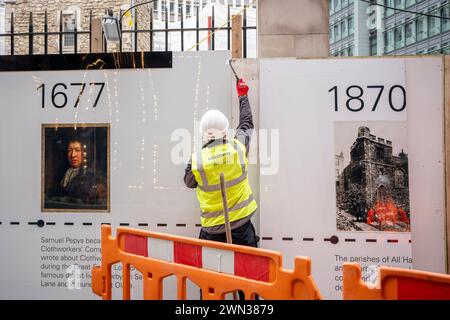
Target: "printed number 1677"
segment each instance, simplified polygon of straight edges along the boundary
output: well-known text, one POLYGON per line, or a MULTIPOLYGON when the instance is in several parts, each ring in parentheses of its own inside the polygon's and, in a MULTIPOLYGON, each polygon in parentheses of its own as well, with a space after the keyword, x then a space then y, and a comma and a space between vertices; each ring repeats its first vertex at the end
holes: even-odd
MULTIPOLYGON (((68 98, 66 92, 68 85, 64 83, 57 83, 52 87, 51 94, 51 104, 56 108, 64 108, 68 103, 68 98)), ((70 83, 70 87, 80 87, 78 95, 74 103, 73 108, 77 108, 80 102, 80 99, 87 85, 92 86, 99 86, 100 88, 94 102, 93 107, 94 108, 96 107, 103 90, 105 83, 103 82, 93 82, 91 83, 70 83)), ((42 101, 40 106, 45 109, 46 95, 46 87, 44 83, 37 88, 37 90, 42 90, 41 97, 42 101)))

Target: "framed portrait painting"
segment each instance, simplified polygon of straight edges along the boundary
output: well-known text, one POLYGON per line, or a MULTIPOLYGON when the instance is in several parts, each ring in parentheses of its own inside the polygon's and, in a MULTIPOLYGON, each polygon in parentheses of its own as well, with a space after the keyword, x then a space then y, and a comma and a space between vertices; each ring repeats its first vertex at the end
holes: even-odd
POLYGON ((42 159, 41 166, 42 170, 41 179, 41 206, 42 212, 110 212, 110 180, 109 176, 110 124, 42 124, 42 159))

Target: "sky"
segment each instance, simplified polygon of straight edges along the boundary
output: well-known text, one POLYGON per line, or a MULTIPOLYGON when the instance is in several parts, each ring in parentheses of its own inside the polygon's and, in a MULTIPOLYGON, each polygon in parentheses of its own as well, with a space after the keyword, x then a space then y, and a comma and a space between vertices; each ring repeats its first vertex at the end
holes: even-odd
POLYGON ((335 124, 335 154, 338 155, 342 151, 344 154, 344 166, 348 165, 350 158, 350 148, 356 139, 358 134, 358 128, 361 126, 365 126, 369 128, 371 134, 384 139, 392 141, 393 151, 393 155, 397 155, 403 150, 407 154, 407 122, 397 121, 356 121, 352 122, 336 121, 335 124))

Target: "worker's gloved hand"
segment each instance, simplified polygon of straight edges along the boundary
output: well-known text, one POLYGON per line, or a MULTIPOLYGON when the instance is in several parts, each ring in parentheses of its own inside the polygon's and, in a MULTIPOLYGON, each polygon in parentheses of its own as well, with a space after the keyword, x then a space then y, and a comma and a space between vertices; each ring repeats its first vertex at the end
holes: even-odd
POLYGON ((237 86, 237 92, 239 97, 244 96, 248 94, 249 88, 242 78, 237 82, 236 88, 237 86))

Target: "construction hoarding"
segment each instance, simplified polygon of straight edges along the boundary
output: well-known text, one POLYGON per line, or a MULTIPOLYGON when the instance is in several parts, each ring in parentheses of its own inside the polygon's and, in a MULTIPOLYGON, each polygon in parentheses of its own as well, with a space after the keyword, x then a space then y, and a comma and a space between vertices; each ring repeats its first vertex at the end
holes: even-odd
MULTIPOLYGON (((114 228, 120 225, 187 236, 197 237, 199 232, 200 214, 195 191, 184 186, 183 177, 185 168, 195 144, 200 145, 201 141, 195 135, 201 115, 209 108, 219 109, 231 118, 231 76, 225 62, 230 58, 230 52, 174 53, 172 68, 0 72, 0 89, 2 116, 0 120, 0 140, 4 148, 0 162, 0 201, 1 205, 0 246, 2 260, 7 261, 0 277, 0 297, 4 299, 20 298, 33 299, 95 299, 90 287, 91 267, 100 262, 100 224, 109 222, 114 228), (76 181, 71 164, 84 160, 79 170, 85 171, 83 181, 76 181), (79 277, 80 289, 67 290, 71 280, 79 277), (78 153, 85 154, 77 160, 78 153)), ((114 297, 121 298, 121 264, 113 267, 114 297)), ((133 298, 142 297, 142 286, 137 273, 133 271, 133 298)), ((169 279, 165 298, 176 298, 175 281, 169 279)))
MULTIPOLYGON (((270 59, 237 61, 236 70, 250 83, 250 99, 257 128, 250 150, 250 181, 260 208, 253 219, 261 237, 260 246, 283 253, 285 267, 293 268, 294 256, 311 256, 313 276, 324 298, 337 299, 342 297, 342 262, 357 262, 363 264, 366 280, 374 281, 378 265, 397 266, 439 272, 446 272, 444 163, 444 63, 442 57, 397 57, 352 59, 270 59)), ((197 130, 199 118, 209 108, 221 109, 237 126, 237 98, 232 87, 235 81, 225 63, 230 58, 230 52, 173 53, 173 67, 166 69, 139 69, 0 72, 0 92, 3 115, 0 119, 0 140, 4 149, 0 162, 0 248, 4 266, 0 279, 0 298, 91 299, 91 266, 100 263, 100 224, 109 223, 114 228, 121 225, 178 235, 198 237, 200 214, 195 192, 184 187, 183 173, 192 151, 201 145, 197 130), (80 184, 73 183, 74 172, 69 165, 81 160, 89 191, 86 197, 79 196, 80 184), (63 191, 71 188, 75 191, 69 195, 63 191)), ((121 299, 122 266, 113 265, 113 298, 121 299)), ((132 268, 132 299, 142 298, 142 275, 132 268)), ((176 298, 176 278, 165 280, 164 298, 176 298)), ((188 299, 199 299, 199 290, 189 282, 188 299)))
MULTIPOLYGON (((443 102, 443 57, 396 58, 279 60, 271 59, 262 60, 260 64, 260 130, 274 137, 267 149, 277 148, 279 157, 261 165, 260 212, 262 247, 282 250, 288 266, 294 255, 311 256, 313 275, 326 298, 340 298, 342 287, 342 262, 357 262, 363 264, 366 280, 372 280, 378 265, 405 267, 446 273, 444 177, 443 102)), ((264 153, 259 155, 262 162, 264 153)))

